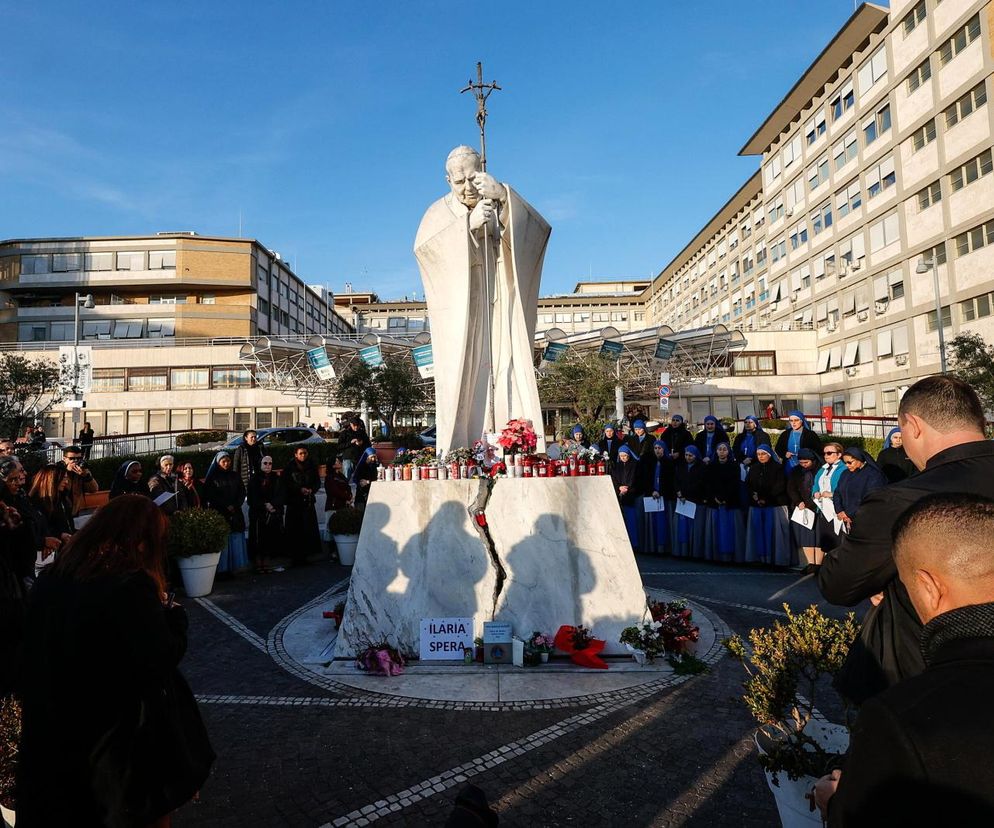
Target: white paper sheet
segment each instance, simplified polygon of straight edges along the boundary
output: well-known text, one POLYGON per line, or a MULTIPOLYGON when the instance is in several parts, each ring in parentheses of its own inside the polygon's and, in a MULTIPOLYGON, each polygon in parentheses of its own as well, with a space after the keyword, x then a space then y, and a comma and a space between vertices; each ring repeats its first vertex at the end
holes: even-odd
POLYGON ((694 519, 696 512, 696 505, 693 501, 677 499, 675 511, 677 515, 682 515, 690 519, 694 519))
POLYGON ((661 512, 665 510, 665 502, 663 498, 643 497, 643 512, 648 513, 661 512))
POLYGON ((176 497, 176 493, 170 492, 165 492, 156 498, 152 502, 157 506, 161 506, 166 503, 172 498, 176 497))
POLYGON ((835 531, 837 535, 848 534, 849 530, 845 523, 839 518, 834 518, 833 522, 833 526, 835 531))
POLYGON ((747 478, 748 474, 748 467, 744 464, 740 464, 740 481, 745 482, 747 478))
POLYGON ((803 509, 795 508, 791 517, 791 521, 803 526, 808 529, 813 529, 815 522, 815 516, 813 510, 808 508, 803 509))
POLYGON ((823 515, 827 521, 832 522, 836 521, 836 513, 834 508, 834 504, 831 498, 822 498, 816 501, 823 515))

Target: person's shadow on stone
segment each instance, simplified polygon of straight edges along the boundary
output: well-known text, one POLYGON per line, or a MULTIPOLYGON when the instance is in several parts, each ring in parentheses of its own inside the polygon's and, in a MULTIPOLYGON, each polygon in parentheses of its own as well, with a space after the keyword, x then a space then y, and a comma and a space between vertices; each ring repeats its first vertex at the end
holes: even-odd
POLYGON ((543 514, 537 518, 531 534, 513 546, 505 560, 508 577, 497 608, 496 619, 511 623, 515 636, 526 639, 535 631, 554 634, 561 624, 590 624, 592 619, 586 616, 582 597, 595 589, 597 580, 589 555, 571 542, 565 521, 558 514, 543 514))

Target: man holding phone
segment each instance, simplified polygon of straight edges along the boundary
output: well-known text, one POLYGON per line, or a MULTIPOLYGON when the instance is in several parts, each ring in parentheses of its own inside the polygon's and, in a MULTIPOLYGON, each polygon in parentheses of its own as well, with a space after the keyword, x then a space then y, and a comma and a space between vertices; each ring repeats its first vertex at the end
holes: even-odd
POLYGON ((74 445, 63 447, 63 457, 60 464, 67 470, 70 482, 70 486, 67 495, 71 500, 72 515, 75 517, 85 505, 85 494, 95 493, 100 487, 85 463, 82 447, 74 445))

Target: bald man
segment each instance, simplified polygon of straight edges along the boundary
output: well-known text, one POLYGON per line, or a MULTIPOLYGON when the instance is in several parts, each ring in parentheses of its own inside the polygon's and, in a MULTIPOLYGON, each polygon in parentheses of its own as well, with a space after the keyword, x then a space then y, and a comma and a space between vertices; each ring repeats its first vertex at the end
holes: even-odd
POLYGON ((851 752, 843 770, 820 780, 814 795, 823 812, 827 804, 829 826, 880 825, 994 826, 994 764, 990 757, 994 726, 994 500, 971 494, 933 494, 917 502, 898 519, 893 532, 894 557, 901 581, 923 625, 920 646, 926 670, 898 684, 863 705, 852 732, 851 752))

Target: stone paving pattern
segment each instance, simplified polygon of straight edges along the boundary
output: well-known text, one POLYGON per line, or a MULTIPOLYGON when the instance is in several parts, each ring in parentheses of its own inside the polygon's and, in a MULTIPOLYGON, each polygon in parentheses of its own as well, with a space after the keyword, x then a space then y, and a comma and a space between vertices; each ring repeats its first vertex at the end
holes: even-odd
MULTIPOLYGON (((396 708, 320 706, 324 702, 358 694, 325 689, 293 676, 203 606, 189 600, 190 646, 182 667, 195 693, 213 698, 200 706, 219 758, 198 802, 187 805, 174 816, 175 826, 326 826, 357 810, 366 815, 341 824, 442 825, 463 782, 450 770, 597 707, 589 701, 558 709, 444 710, 411 705, 396 708), (408 803, 384 804, 384 798, 437 778, 408 803), (275 697, 265 706, 241 697, 275 697), (216 696, 235 696, 240 703, 216 702, 216 696)), ((669 826, 769 826, 777 823, 775 806, 755 757, 752 720, 738 698, 744 673, 735 660, 721 659, 706 673, 601 716, 572 730, 480 765, 470 780, 484 789, 499 812, 502 826, 569 825, 669 826)), ((647 556, 638 560, 647 586, 693 596, 737 633, 772 623, 784 599, 796 608, 819 602, 813 579, 787 573, 726 567, 647 556)), ((324 562, 270 576, 248 575, 218 583, 209 600, 265 641, 282 619, 347 576, 349 569, 324 562)), ((821 692, 819 707, 828 718, 840 722, 842 713, 831 692, 821 692)), ((822 605, 823 611, 839 615, 842 611, 822 605)))

